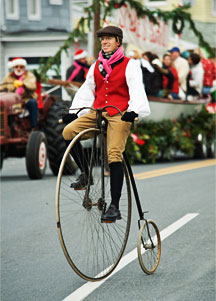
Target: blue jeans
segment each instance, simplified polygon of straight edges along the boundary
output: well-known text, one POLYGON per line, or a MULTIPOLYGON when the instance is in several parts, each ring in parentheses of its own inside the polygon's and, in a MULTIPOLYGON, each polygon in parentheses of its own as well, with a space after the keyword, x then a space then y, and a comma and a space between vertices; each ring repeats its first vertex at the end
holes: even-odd
POLYGON ((204 86, 203 85, 202 94, 207 95, 205 94, 210 94, 211 90, 211 87, 209 86, 204 86))
POLYGON ((177 93, 173 92, 170 92, 170 94, 173 98, 174 99, 180 99, 177 93))
MULTIPOLYGON (((171 92, 168 93, 174 98, 172 99, 180 99, 177 93, 171 92)), ((163 90, 161 90, 159 91, 157 96, 162 98, 163 96, 163 90)))
POLYGON ((30 119, 30 123, 32 128, 36 127, 37 125, 37 120, 38 112, 37 101, 35 99, 31 99, 27 102, 26 107, 28 109, 30 116, 29 115, 30 119))

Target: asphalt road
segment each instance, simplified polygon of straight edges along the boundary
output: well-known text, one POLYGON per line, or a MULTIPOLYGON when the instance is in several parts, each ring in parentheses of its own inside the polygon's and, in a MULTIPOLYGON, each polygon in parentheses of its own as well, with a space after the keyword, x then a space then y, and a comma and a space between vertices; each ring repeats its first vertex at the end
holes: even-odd
MULTIPOLYGON (((145 275, 139 265, 137 258, 126 264, 117 272, 104 282, 97 285, 87 283, 76 274, 67 263, 59 243, 56 226, 55 199, 55 191, 56 179, 48 168, 45 177, 41 180, 29 180, 26 173, 24 159, 9 159, 4 161, 3 169, 1 173, 1 301, 29 301, 33 300, 50 301, 71 300, 80 301, 83 297, 75 297, 76 292, 86 296, 84 300, 94 301, 99 300, 119 301, 162 300, 170 301, 181 300, 198 301, 203 300, 212 301, 216 299, 215 283, 215 250, 215 166, 198 167, 190 170, 183 169, 178 172, 137 180, 138 189, 142 199, 142 204, 145 210, 149 210, 147 217, 153 219, 157 224, 162 233, 166 233, 171 225, 173 232, 163 236, 161 261, 158 268, 154 274, 150 276, 145 275), (182 224, 177 230, 173 225, 179 219, 185 220, 185 216, 192 213, 196 213, 191 220, 182 224)), ((166 163, 151 165, 144 165, 132 166, 135 174, 193 163, 195 161, 179 161, 174 163, 166 163)), ((134 205, 131 231, 125 255, 136 248, 138 233, 137 221, 138 215, 134 205)))

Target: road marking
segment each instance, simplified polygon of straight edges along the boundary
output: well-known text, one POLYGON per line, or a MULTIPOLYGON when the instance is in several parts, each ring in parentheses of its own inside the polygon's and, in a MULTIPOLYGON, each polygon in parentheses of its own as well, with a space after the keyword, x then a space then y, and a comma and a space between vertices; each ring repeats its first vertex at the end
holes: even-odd
POLYGON ((216 165, 216 159, 211 159, 207 160, 201 161, 187 164, 179 165, 161 169, 135 174, 134 173, 134 178, 137 179, 144 179, 161 176, 169 174, 181 172, 189 170, 216 165))
MULTIPOLYGON (((63 300, 64 301, 81 301, 99 287, 108 279, 127 265, 137 258, 137 247, 123 257, 117 267, 113 272, 113 273, 103 280, 102 280, 98 282, 88 282, 83 285, 63 300)), ((166 228, 161 231, 160 230, 161 241, 165 239, 171 235, 187 223, 199 215, 198 213, 189 213, 184 216, 170 225, 166 228)))

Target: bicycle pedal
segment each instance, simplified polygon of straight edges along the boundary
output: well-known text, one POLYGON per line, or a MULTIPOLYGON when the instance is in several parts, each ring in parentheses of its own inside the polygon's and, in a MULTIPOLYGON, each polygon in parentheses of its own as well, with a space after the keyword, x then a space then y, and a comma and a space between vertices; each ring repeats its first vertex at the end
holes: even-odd
POLYGON ((101 223, 115 223, 116 220, 113 221, 109 220, 101 220, 101 223))
POLYGON ((72 188, 75 190, 84 190, 88 187, 84 186, 86 187, 82 187, 72 188))

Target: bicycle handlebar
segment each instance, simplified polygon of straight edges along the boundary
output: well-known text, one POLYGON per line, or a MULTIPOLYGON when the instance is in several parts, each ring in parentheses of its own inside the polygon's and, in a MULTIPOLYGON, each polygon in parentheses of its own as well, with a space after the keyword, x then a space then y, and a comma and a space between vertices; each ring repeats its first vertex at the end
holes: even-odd
MULTIPOLYGON (((106 109, 107 108, 111 107, 116 109, 120 114, 122 117, 123 115, 123 114, 121 110, 115 106, 109 105, 107 106, 106 106, 102 108, 98 108, 96 109, 92 107, 88 107, 76 108, 71 108, 68 110, 77 110, 77 114, 81 112, 82 110, 87 109, 91 110, 96 111, 104 112, 106 109)), ((61 119, 57 122, 59 123, 63 123, 63 119, 61 119)), ((139 119, 137 116, 134 120, 134 121, 138 121, 139 119)))
POLYGON ((85 109, 89 109, 95 111, 99 111, 104 112, 106 109, 107 108, 111 107, 116 109, 120 114, 122 116, 123 114, 120 109, 115 106, 110 105, 100 108, 94 109, 96 108, 90 107, 74 108, 68 110, 78 110, 77 113, 77 114, 81 112, 81 111, 85 109))

